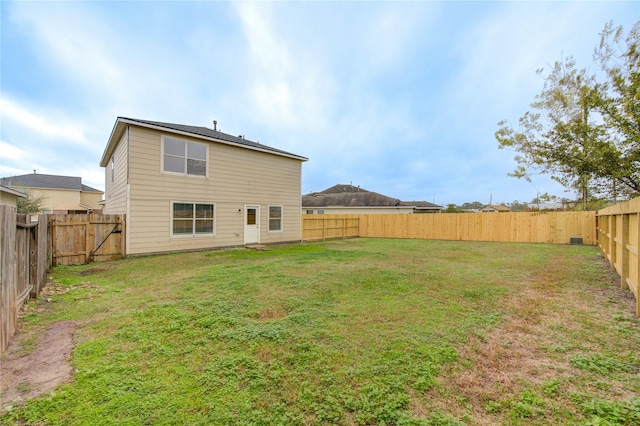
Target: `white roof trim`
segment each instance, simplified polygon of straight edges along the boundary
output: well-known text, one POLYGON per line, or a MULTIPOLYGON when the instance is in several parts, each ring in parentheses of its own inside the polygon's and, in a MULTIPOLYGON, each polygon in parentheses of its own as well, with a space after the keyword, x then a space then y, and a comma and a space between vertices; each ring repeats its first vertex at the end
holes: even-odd
MULTIPOLYGON (((256 151, 279 156, 286 157, 302 161, 308 161, 308 158, 292 154, 288 154, 255 147, 218 139, 183 131, 173 129, 161 126, 138 122, 132 119, 122 118, 119 117, 116 122, 110 136, 109 143, 110 144, 115 133, 119 123, 134 125, 164 132, 176 134, 213 142, 232 146, 256 151)), ((106 159, 103 154, 102 164, 106 159)), ((105 155, 107 154, 107 150, 105 150, 105 155)), ((109 145, 107 147, 108 150, 109 145)))

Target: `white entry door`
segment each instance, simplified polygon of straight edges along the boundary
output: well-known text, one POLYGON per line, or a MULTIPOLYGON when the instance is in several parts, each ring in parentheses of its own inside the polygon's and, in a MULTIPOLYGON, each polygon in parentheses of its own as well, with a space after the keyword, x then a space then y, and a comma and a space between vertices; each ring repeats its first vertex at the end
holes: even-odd
POLYGON ((259 227, 259 216, 260 218, 259 206, 245 206, 245 217, 244 240, 244 244, 254 244, 259 243, 260 230, 259 227))

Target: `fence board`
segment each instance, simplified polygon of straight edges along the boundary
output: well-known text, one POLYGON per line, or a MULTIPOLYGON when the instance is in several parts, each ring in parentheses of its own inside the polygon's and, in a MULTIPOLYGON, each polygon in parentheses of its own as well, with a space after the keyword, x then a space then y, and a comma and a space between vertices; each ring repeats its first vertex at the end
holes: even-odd
POLYGON ((16 212, 15 208, 8 206, 0 205, 0 353, 4 352, 16 330, 17 316, 17 287, 16 278, 17 274, 16 261, 16 212))
POLYGON ((597 212, 597 224, 598 246, 603 256, 610 264, 611 270, 620 275, 620 288, 628 289, 633 293, 636 300, 636 315, 640 317, 640 301, 639 297, 640 277, 639 265, 640 239, 640 197, 626 202, 620 203, 597 212))
POLYGON ((31 290, 30 282, 31 262, 30 250, 31 236, 30 228, 25 226, 28 219, 25 215, 18 215, 16 219, 15 251, 16 255, 15 261, 16 263, 16 294, 17 299, 16 304, 21 305, 29 295, 31 290))
POLYGON ((38 226, 36 230, 36 263, 35 282, 33 283, 32 296, 37 297, 40 293, 46 281, 47 273, 49 268, 48 257, 49 248, 48 241, 48 224, 46 215, 39 215, 38 220, 38 226))

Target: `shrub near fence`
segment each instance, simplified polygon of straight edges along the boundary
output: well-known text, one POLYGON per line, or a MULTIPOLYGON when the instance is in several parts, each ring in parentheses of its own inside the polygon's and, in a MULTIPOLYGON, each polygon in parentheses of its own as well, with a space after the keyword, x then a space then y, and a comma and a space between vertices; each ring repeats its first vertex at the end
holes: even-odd
POLYGON ((628 289, 633 292, 636 300, 636 315, 640 317, 640 304, 639 291, 640 283, 639 261, 640 239, 640 197, 630 201, 617 204, 608 208, 598 211, 597 218, 598 246, 604 258, 610 263, 611 269, 620 275, 620 284, 622 289, 628 289))
MULTIPOLYGON (((537 213, 523 212, 521 213, 463 213, 441 214, 379 214, 357 215, 303 215, 303 240, 322 238, 323 219, 326 226, 325 235, 335 238, 341 237, 339 220, 358 220, 358 233, 352 232, 343 237, 370 237, 416 239, 510 242, 532 242, 562 244, 568 244, 573 237, 581 237, 583 244, 596 245, 595 212, 549 212, 537 213)), ((353 222, 346 228, 353 229, 353 222)))

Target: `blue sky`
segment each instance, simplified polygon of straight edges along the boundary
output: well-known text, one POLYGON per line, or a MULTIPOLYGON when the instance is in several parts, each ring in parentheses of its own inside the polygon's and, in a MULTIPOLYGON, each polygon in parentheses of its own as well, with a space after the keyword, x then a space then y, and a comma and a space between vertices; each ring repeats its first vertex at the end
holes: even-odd
POLYGON ((494 202, 530 201, 539 191, 573 199, 574 195, 544 176, 534 176, 532 184, 506 176, 516 165, 513 152, 498 149, 494 134, 502 118, 516 124, 544 83, 535 69, 548 68, 563 56, 574 55, 579 65, 593 69, 592 53, 605 23, 611 21, 628 31, 640 17, 640 2, 89 2, 1 2, 0 173, 2 177, 33 172, 78 176, 89 186, 104 189, 104 171, 98 164, 117 116, 211 127, 215 118, 221 130, 310 158, 303 166, 302 193, 320 191, 338 183, 348 183, 404 200, 425 200, 444 205, 469 201, 494 202))

